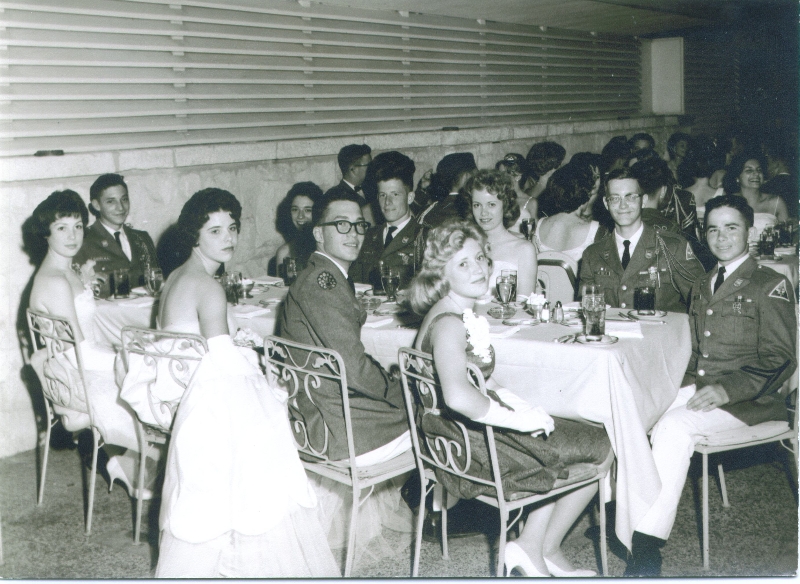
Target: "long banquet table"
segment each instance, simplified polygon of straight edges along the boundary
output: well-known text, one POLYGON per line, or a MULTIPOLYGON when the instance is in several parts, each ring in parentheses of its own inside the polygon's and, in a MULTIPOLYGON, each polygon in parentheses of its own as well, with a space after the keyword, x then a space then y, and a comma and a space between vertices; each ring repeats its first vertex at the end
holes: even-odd
MULTIPOLYGON (((522 325, 518 330, 503 326, 500 321, 490 318, 496 355, 495 380, 555 416, 604 424, 617 457, 616 496, 616 529, 619 539, 629 547, 633 530, 660 492, 660 484, 646 433, 674 400, 690 356, 690 342, 688 316, 671 312, 663 318, 664 324, 640 324, 641 338, 620 338, 617 343, 606 346, 555 343, 555 339, 577 331, 558 324, 522 325)), ((122 325, 152 326, 153 298, 137 298, 127 300, 99 301, 95 333, 110 346, 118 347, 122 325)), ((386 367, 396 364, 398 348, 413 345, 417 330, 404 327, 396 317, 370 315, 361 335, 366 351, 386 367)), ((259 293, 242 305, 228 307, 239 327, 247 327, 260 336, 273 333, 278 302, 286 293, 286 288, 267 286, 256 288, 259 293), (245 312, 252 312, 261 300, 268 303, 271 311, 247 318, 245 312)), ((487 306, 481 306, 477 312, 486 314, 487 306)))

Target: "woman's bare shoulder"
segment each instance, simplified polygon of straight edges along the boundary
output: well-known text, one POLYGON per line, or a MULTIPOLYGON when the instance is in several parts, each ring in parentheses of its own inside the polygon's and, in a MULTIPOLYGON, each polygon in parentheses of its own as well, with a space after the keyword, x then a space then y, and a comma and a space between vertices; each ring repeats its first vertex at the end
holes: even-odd
POLYGON ((38 272, 34 278, 33 286, 31 290, 30 303, 31 308, 39 310, 45 309, 57 314, 62 313, 56 308, 66 302, 70 303, 74 301, 74 294, 72 286, 67 278, 62 272, 55 270, 49 270, 45 269, 38 272))

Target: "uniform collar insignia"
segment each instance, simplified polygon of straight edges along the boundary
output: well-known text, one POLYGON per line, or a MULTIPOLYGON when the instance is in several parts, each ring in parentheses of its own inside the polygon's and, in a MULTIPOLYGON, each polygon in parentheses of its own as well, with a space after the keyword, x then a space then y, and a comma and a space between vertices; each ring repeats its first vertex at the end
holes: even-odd
POLYGON ((410 240, 410 238, 406 236, 402 238, 401 243, 404 244, 408 243, 410 240))
POLYGON ((734 287, 739 287, 744 283, 744 279, 740 278, 737 278, 734 283, 734 287))
POLYGON ((109 245, 108 241, 104 240, 102 240, 101 243, 102 247, 107 248, 109 245))
POLYGON ((646 259, 651 259, 653 256, 653 251, 649 249, 648 248, 645 252, 645 255, 646 259))

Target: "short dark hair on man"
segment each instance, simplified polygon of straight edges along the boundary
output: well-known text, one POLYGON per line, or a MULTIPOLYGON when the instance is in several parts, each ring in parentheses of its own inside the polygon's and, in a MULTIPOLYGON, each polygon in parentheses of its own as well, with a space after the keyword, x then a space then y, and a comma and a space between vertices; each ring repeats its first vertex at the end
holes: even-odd
MULTIPOLYGON (((129 190, 123 176, 118 174, 108 173, 99 176, 90 187, 90 201, 99 199, 104 191, 109 188, 115 186, 124 186, 127 195, 129 190)), ((100 213, 91 206, 89 208, 93 215, 99 217, 100 213)))
POLYGON ((23 235, 24 249, 35 265, 40 264, 47 254, 48 244, 46 238, 51 235, 50 226, 58 219, 64 217, 79 217, 85 229, 88 222, 88 211, 83 199, 75 191, 67 189, 62 191, 55 191, 37 206, 30 217, 23 223, 23 235))
POLYGON ((388 151, 377 155, 370 164, 371 176, 377 186, 377 183, 395 179, 400 180, 411 192, 414 187, 414 173, 416 168, 412 159, 405 155, 397 151, 388 151))
POLYGON ((279 204, 276 211, 276 228, 286 241, 292 240, 297 234, 297 229, 292 222, 291 213, 291 208, 295 198, 299 196, 304 196, 309 198, 312 202, 312 210, 314 205, 323 195, 323 191, 319 186, 310 181, 302 181, 294 184, 287 193, 283 200, 279 204))
POLYGON ((337 158, 338 164, 342 174, 346 174, 351 166, 361 158, 366 155, 371 154, 371 148, 365 144, 351 144, 343 147, 339 152, 337 158))
POLYGON ((177 224, 185 244, 191 249, 198 244, 200 231, 209 219, 210 214, 220 211, 228 212, 235 222, 238 229, 242 224, 240 223, 242 208, 236 197, 226 190, 215 188, 207 188, 195 193, 183 206, 177 224))
POLYGON ((647 133, 641 132, 635 134, 629 139, 628 144, 631 151, 634 151, 635 143, 638 141, 645 141, 649 144, 648 149, 655 149, 655 140, 652 135, 647 133))
POLYGON ((615 169, 608 173, 605 178, 604 182, 604 186, 606 194, 608 193, 608 185, 611 180, 633 179, 638 180, 631 167, 623 167, 621 168, 615 169))
POLYGON ((638 162, 631 166, 631 170, 633 177, 638 181, 643 193, 651 196, 664 186, 671 186, 675 184, 675 180, 667 162, 658 156, 654 156, 638 162))
MULTIPOLYGON (((471 205, 473 191, 484 190, 498 198, 501 202, 503 207, 503 226, 507 228, 513 225, 520 216, 520 211, 516 193, 511 178, 506 172, 493 169, 482 169, 473 174, 464 187, 464 192, 471 205)), ((471 215, 471 209, 467 215, 471 215)))
POLYGON ((320 197, 314 204, 312 211, 312 225, 315 226, 322 221, 327 210, 331 204, 337 201, 349 201, 354 203, 361 209, 361 201, 358 195, 349 191, 337 190, 334 193, 320 197))
POLYGON ((707 231, 708 220, 712 210, 725 206, 732 208, 740 212, 744 219, 748 229, 754 225, 754 210, 743 196, 728 194, 711 198, 706 202, 706 206, 703 229, 707 231))
POLYGON ((551 141, 537 143, 532 145, 527 154, 526 158, 530 172, 534 175, 537 180, 544 174, 559 167, 563 161, 566 155, 566 150, 560 145, 551 141))

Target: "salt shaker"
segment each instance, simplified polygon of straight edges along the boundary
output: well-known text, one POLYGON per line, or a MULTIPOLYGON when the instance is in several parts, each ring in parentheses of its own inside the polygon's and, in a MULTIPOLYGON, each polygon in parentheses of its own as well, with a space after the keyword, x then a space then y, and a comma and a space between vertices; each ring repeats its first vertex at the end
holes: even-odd
POLYGON ((545 302, 542 308, 540 320, 544 323, 545 322, 549 322, 550 320, 550 308, 549 301, 545 301, 545 302))
POLYGON ((555 307, 554 312, 553 321, 557 323, 563 323, 564 317, 564 313, 561 301, 557 301, 555 307))

